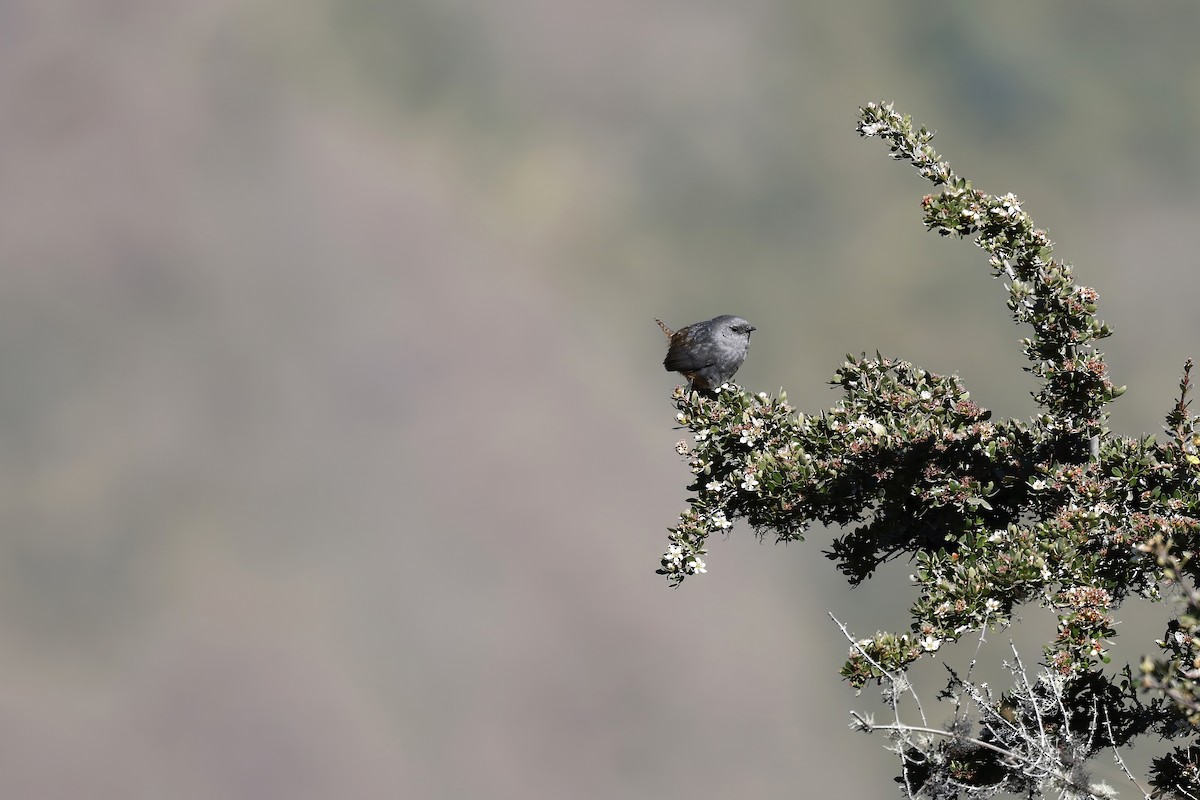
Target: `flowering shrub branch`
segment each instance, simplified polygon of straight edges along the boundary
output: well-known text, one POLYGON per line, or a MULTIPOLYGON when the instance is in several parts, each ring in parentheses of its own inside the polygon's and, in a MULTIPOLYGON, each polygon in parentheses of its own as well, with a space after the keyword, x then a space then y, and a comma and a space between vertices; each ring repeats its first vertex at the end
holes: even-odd
MULTIPOLYGON (((1040 412, 1030 420, 993 420, 956 377, 934 374, 903 359, 849 355, 832 379, 843 395, 834 407, 813 415, 797 412, 782 393, 776 398, 728 384, 711 396, 676 389, 677 421, 692 434, 676 446, 693 472, 688 508, 679 517, 658 570, 673 586, 707 570, 707 539, 740 519, 780 542, 801 540, 812 523, 844 528, 826 554, 852 584, 867 580, 881 564, 901 556, 915 562, 910 628, 855 641, 840 674, 854 687, 895 682, 911 664, 959 640, 1011 622, 1016 608, 1031 602, 1054 610, 1060 622, 1044 648, 1043 675, 1019 683, 999 700, 964 680, 955 689, 984 710, 977 735, 948 728, 950 745, 899 747, 910 793, 938 785, 976 796, 1010 788, 1083 787, 1077 773, 1083 760, 1148 732, 1192 743, 1200 724, 1200 595, 1193 589, 1158 645, 1163 655, 1144 661, 1139 682, 1130 671, 1106 672, 1119 606, 1131 596, 1162 601, 1161 587, 1198 578, 1193 557, 1200 531, 1200 427, 1188 409, 1190 361, 1181 380, 1179 401, 1167 417, 1167 439, 1115 437, 1106 427, 1107 406, 1125 390, 1110 383, 1103 354, 1094 345, 1112 332, 1097 316, 1097 292, 1076 283, 1070 266, 1054 257, 1051 242, 1013 195, 984 194, 954 172, 929 145, 933 134, 882 102, 860 108, 859 134, 888 141, 892 158, 908 161, 936 190, 921 201, 926 227, 941 234, 969 238, 987 254, 993 275, 1004 279, 1012 318, 1030 331, 1020 344, 1039 386, 1033 395, 1040 412), (995 748, 1011 752, 1034 747, 1041 769, 1022 772, 1029 759, 1001 758, 995 748), (963 782, 975 758, 996 762, 983 772, 997 780, 963 782)), ((1184 746, 1156 764, 1150 780, 1156 789, 1200 798, 1200 751, 1184 746)))

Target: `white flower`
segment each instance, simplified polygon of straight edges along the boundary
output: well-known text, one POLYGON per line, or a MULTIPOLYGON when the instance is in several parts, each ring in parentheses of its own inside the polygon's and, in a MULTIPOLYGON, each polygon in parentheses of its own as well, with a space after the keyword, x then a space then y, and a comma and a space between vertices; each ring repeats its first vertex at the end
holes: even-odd
POLYGON ((997 543, 1002 542, 1005 538, 1006 531, 996 530, 988 538, 988 542, 993 543, 997 543))
POLYGON ((928 652, 934 652, 938 650, 942 644, 942 640, 930 635, 926 635, 920 642, 921 647, 928 652))
POLYGON ((704 561, 698 558, 695 558, 689 562, 689 572, 692 574, 702 574, 707 572, 706 565, 704 561))
POLYGON ((695 439, 697 443, 704 441, 711 433, 711 428, 706 428, 700 430, 695 433, 695 439))
POLYGON ((985 608, 988 613, 993 613, 999 610, 1001 605, 999 601, 993 598, 988 598, 985 602, 985 608))
POLYGON ((719 481, 714 480, 709 482, 705 485, 705 489, 710 492, 716 492, 720 490, 724 485, 719 481))
POLYGON ((679 455, 687 455, 690 451, 690 446, 683 440, 681 440, 676 443, 675 449, 679 455))
POLYGON ((727 529, 731 527, 732 523, 727 518, 723 511, 717 511, 712 516, 711 520, 713 525, 721 529, 727 529))
POLYGON ((741 488, 746 491, 751 492, 757 491, 759 484, 759 482, 753 473, 747 473, 741 485, 741 488))
POLYGON ((1046 488, 1046 484, 1045 480, 1039 478, 1035 480, 1031 483, 1031 487, 1036 491, 1040 491, 1046 488))
POLYGON ((688 418, 683 412, 679 412, 676 416, 676 420, 681 423, 686 423, 688 418))
POLYGON ((749 426, 743 432, 739 442, 745 444, 753 444, 762 434, 763 420, 760 418, 753 418, 748 420, 749 426))

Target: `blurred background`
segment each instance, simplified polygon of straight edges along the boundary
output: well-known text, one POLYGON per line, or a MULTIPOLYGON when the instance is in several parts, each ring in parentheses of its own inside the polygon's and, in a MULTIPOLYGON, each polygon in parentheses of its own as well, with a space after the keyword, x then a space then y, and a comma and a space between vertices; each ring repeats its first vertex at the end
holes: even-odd
MULTIPOLYGON (((941 133, 934 146, 982 190, 1015 193, 1100 297, 1113 380, 1131 386, 1112 417, 1117 433, 1159 431, 1185 358, 1197 355, 1195 226, 1200 188, 1200 5, 1174 0, 1149 13, 1115 0, 1007 4, 642 0, 0 0, 0 510, 0 796, 16 798, 517 798, 889 796, 895 766, 882 741, 847 731, 848 709, 865 705, 836 677, 847 647, 829 611, 860 635, 905 624, 907 564, 852 592, 822 556, 833 531, 786 548, 759 544, 744 527, 710 547, 709 574, 671 591, 654 571, 691 476, 679 457, 658 315, 675 327, 725 312, 759 326, 738 382, 817 411, 838 399, 826 382, 847 352, 880 350, 965 379, 976 400, 1002 416, 1034 413, 1003 290, 973 246, 924 233, 918 204, 929 186, 853 130, 859 104, 883 98, 941 133)), ((1135 658, 1159 631, 1130 635, 1135 658)))

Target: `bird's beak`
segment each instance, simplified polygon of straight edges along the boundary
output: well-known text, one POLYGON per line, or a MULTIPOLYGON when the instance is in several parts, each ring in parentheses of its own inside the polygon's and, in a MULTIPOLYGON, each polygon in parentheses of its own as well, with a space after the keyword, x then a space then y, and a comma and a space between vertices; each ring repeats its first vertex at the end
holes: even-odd
POLYGON ((749 329, 750 332, 756 331, 757 329, 756 327, 752 326, 750 326, 749 329))

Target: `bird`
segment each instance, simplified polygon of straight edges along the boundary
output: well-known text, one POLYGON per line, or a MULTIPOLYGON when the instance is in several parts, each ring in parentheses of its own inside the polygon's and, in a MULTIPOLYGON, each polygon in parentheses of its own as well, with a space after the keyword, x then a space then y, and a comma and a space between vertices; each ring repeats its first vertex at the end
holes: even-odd
POLYGON ((709 320, 691 324, 674 331, 659 319, 655 319, 669 341, 668 352, 663 363, 666 370, 680 373, 689 380, 693 388, 705 393, 711 393, 733 377, 745 360, 748 350, 750 335, 756 328, 740 316, 722 315, 709 320))

